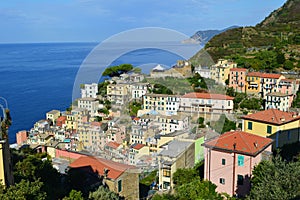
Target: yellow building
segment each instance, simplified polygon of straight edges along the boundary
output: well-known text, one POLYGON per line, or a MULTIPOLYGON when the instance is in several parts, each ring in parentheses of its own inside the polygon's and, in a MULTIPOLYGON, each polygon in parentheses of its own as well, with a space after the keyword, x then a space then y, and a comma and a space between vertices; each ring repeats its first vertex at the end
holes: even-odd
POLYGON ((58 110, 53 110, 46 113, 46 119, 49 120, 54 124, 55 124, 56 120, 60 115, 60 111, 58 110))
POLYGON ((173 189, 174 185, 173 180, 173 175, 176 171, 177 169, 182 168, 191 168, 194 166, 195 156, 195 144, 194 142, 182 141, 174 140, 167 144, 167 147, 158 154, 159 170, 159 186, 164 190, 168 190, 173 189))
POLYGON ((127 84, 109 84, 107 87, 107 96, 108 100, 112 102, 115 105, 124 105, 129 99, 129 85, 127 84))
POLYGON ((238 67, 237 66, 237 64, 231 61, 223 59, 219 59, 217 63, 211 67, 211 79, 215 80, 218 83, 225 85, 226 80, 229 79, 230 69, 238 67))
POLYGON ((300 116, 294 113, 290 112, 286 112, 275 109, 270 109, 247 115, 242 117, 243 121, 242 130, 249 133, 258 135, 264 137, 272 138, 274 141, 273 147, 276 148, 283 146, 284 144, 293 143, 299 141, 300 131, 299 125, 300 121, 300 116))
POLYGON ((250 72, 247 74, 246 83, 246 92, 249 93, 257 93, 261 92, 261 74, 263 73, 257 72, 250 72))

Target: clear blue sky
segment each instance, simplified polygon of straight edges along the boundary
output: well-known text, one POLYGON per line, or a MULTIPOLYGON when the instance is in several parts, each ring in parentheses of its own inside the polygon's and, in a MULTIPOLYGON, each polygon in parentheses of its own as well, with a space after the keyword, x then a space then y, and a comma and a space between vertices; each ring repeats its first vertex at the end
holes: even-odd
POLYGON ((97 42, 105 39, 112 35, 132 28, 151 27, 160 27, 173 29, 188 35, 193 35, 197 30, 218 29, 222 29, 234 25, 247 26, 256 24, 265 18, 268 14, 282 5, 286 0, 2 0, 0 3, 0 43, 39 42, 51 42, 88 41, 97 42))

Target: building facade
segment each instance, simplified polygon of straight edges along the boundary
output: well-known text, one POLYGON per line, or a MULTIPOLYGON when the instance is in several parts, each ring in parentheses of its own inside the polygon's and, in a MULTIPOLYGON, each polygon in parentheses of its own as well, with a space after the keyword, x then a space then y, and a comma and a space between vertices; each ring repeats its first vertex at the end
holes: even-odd
POLYGON ((208 141, 203 144, 205 150, 204 179, 208 180, 217 185, 216 191, 220 193, 224 192, 232 196, 243 197, 249 193, 250 189, 250 181, 254 167, 263 160, 269 159, 271 154, 272 139, 262 137, 241 131, 234 131, 230 132, 227 132, 216 138, 208 141))
POLYGON ((217 63, 211 67, 211 79, 215 80, 217 84, 218 83, 224 85, 226 85, 226 80, 229 79, 230 69, 232 68, 236 68, 237 66, 237 64, 231 61, 223 59, 219 59, 217 63))
POLYGON ((246 90, 246 76, 247 70, 244 68, 232 68, 230 69, 229 78, 229 87, 232 87, 236 93, 237 92, 244 93, 246 90))
POLYGON ((90 84, 85 84, 81 85, 81 98, 85 98, 88 97, 93 98, 97 98, 98 88, 98 84, 94 83, 90 84))

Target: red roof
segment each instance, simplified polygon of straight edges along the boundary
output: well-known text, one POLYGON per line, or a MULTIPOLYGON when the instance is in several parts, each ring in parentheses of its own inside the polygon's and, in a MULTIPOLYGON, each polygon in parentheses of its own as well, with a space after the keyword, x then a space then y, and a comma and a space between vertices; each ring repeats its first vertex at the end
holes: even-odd
POLYGON ((102 176, 104 175, 104 169, 108 169, 109 170, 108 174, 108 178, 116 180, 114 179, 116 179, 124 172, 128 169, 137 169, 133 166, 124 164, 101 158, 97 158, 90 156, 82 156, 76 160, 69 165, 69 167, 73 168, 90 167, 92 168, 92 170, 102 176))
POLYGON ((280 125, 288 123, 300 119, 300 116, 293 112, 286 112, 275 109, 269 109, 267 110, 261 111, 256 113, 247 115, 242 117, 243 119, 257 121, 271 124, 280 125))
POLYGON ((134 145, 133 144, 133 149, 139 150, 146 145, 138 143, 134 145))
POLYGON ((108 146, 114 149, 117 149, 121 144, 118 143, 114 141, 111 141, 107 143, 106 146, 108 146))
POLYGON ((248 70, 245 68, 231 68, 230 71, 241 71, 246 72, 248 70))
POLYGON ((265 73, 257 72, 250 72, 246 75, 249 77, 256 77, 267 78, 278 79, 283 75, 279 74, 265 73))
POLYGON ((101 126, 102 124, 102 122, 91 122, 91 125, 94 126, 101 126))
POLYGON ((194 98, 207 99, 211 99, 228 100, 233 100, 234 98, 227 95, 219 94, 203 93, 191 92, 193 93, 189 93, 182 96, 182 98, 194 98))
POLYGON ((138 121, 141 119, 137 117, 133 117, 135 118, 132 120, 138 121))
POLYGON ((227 132, 214 139, 204 143, 203 145, 207 147, 210 147, 214 149, 222 151, 222 150, 228 152, 228 151, 237 153, 247 155, 255 156, 272 144, 273 140, 269 138, 267 138, 241 131, 230 131, 232 132, 227 132))
POLYGON ((65 121, 66 120, 66 116, 62 116, 58 117, 56 121, 65 121))

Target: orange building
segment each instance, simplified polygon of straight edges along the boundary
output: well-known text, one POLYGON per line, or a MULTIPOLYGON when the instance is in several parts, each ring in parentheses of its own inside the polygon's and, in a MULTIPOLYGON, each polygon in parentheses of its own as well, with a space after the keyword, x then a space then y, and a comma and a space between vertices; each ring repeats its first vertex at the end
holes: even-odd
POLYGON ((243 68, 232 68, 231 70, 230 68, 229 79, 229 87, 233 87, 236 92, 245 92, 246 90, 246 75, 247 69, 243 68))

